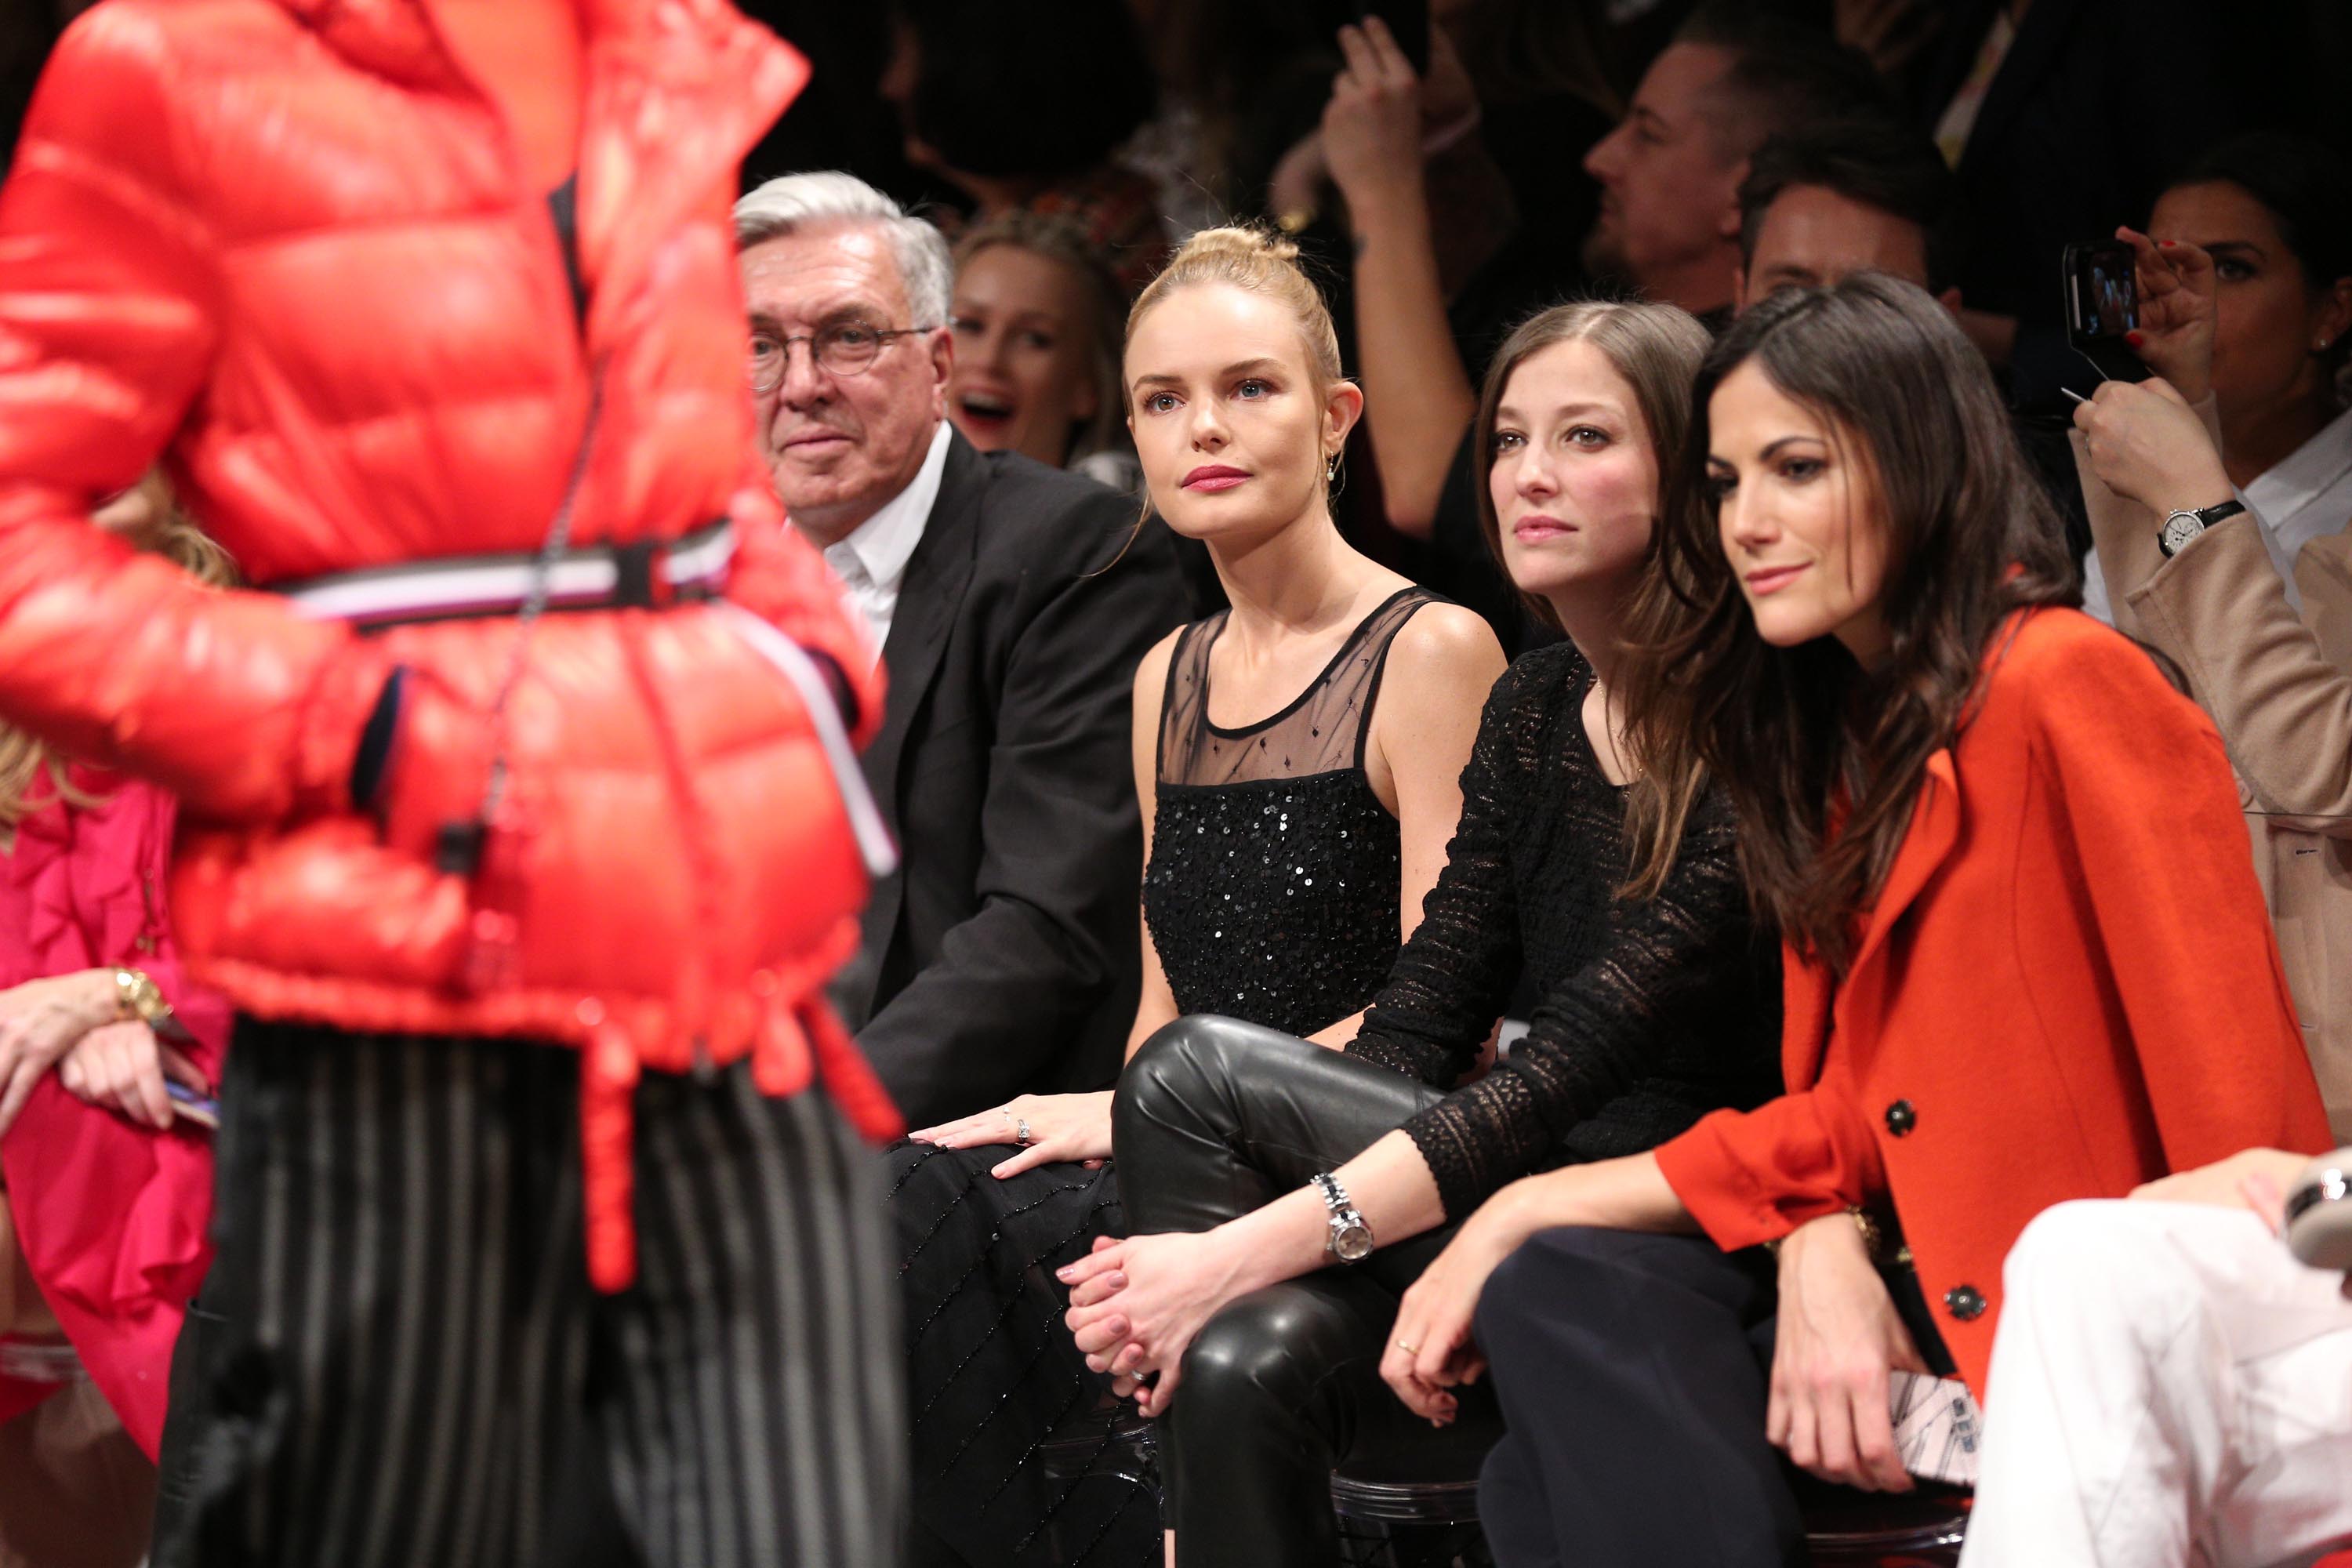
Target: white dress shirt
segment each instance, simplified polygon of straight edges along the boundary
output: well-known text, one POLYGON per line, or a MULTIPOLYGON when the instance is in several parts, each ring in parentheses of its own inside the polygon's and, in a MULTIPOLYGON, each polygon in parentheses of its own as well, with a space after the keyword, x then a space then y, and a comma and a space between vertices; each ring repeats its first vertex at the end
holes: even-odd
POLYGON ((823 549, 824 558, 842 584, 845 600, 863 616, 871 632, 877 660, 888 637, 907 565, 922 537, 941 484, 944 466, 953 434, 949 421, 940 420, 922 465, 906 487, 845 538, 823 549))
MULTIPOLYGON (((2290 602, 2300 614, 2300 598, 2294 577, 2294 563, 2304 546, 2313 540, 2342 531, 2352 521, 2352 409, 2346 410, 2290 455, 2234 494, 2255 518, 2290 602)), ((2109 625, 2114 621, 2105 584, 2095 554, 2086 553, 2084 560, 2084 611, 2109 625)))

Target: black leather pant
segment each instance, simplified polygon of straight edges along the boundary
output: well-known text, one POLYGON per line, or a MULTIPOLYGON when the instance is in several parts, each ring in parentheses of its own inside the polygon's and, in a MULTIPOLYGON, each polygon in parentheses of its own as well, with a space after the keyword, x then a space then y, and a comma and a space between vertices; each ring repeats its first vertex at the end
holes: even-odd
MULTIPOLYGON (((1377 1468, 1398 1478, 1468 1475, 1500 1427, 1485 1382, 1464 1391, 1458 1421, 1442 1433, 1412 1415, 1379 1378, 1378 1367, 1402 1295, 1451 1237, 1448 1229, 1384 1247, 1355 1267, 1336 1267, 1240 1298, 1208 1321, 1188 1350, 1164 1431, 1170 1525, 1176 1532, 1180 1564, 1238 1568, 1328 1568, 1339 1558, 1328 1481, 1334 1467, 1377 1468)), ((1440 1097, 1441 1092, 1384 1068, 1271 1030, 1221 1016, 1193 1015, 1165 1026, 1141 1047, 1123 1074, 1114 1109, 1114 1142, 1130 1233, 1205 1230, 1267 1204, 1351 1158, 1440 1097)))

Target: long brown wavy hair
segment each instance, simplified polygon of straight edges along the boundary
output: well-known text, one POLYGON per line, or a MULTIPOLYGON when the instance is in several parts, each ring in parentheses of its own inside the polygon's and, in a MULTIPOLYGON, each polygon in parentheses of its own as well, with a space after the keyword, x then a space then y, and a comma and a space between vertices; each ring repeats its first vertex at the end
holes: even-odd
MULTIPOLYGON (((1557 304, 1523 321, 1506 339, 1489 365, 1474 421, 1471 447, 1477 461, 1476 508, 1481 534, 1490 557, 1506 576, 1498 518, 1487 477, 1495 461, 1495 435, 1500 404, 1513 374, 1527 359, 1558 343, 1572 341, 1591 342, 1633 392, 1663 479, 1684 446, 1690 416, 1689 387, 1709 344, 1706 330, 1696 319, 1674 305, 1646 301, 1588 299, 1557 304)), ((1540 595, 1519 591, 1518 598, 1530 614, 1555 630, 1562 630, 1555 608, 1540 595)))
POLYGON ((1675 472, 1659 532, 1657 567, 1637 596, 1620 685, 1642 784, 1628 794, 1629 892, 1656 890, 1706 776, 1724 786, 1739 818, 1742 866, 1759 916, 1841 975, 1853 954, 1855 918, 1873 902, 1906 833, 1930 755, 1957 738, 1990 640, 2014 609, 2079 602, 2079 584, 2054 507, 2028 468, 1987 366, 1947 311, 1917 287, 1862 273, 1830 288, 1781 290, 1739 317, 1710 353, 1696 379, 1691 432, 1675 472), (1887 571, 1877 606, 1891 639, 1887 658, 1865 670, 1830 636, 1782 649, 1761 640, 1720 541, 1709 470, 1711 395, 1729 374, 1752 361, 1780 392, 1821 417, 1862 479, 1850 526, 1887 531, 1887 571))
MULTIPOLYGON (((100 511, 100 523, 117 531, 136 548, 165 556, 207 585, 221 586, 234 581, 234 566, 226 552, 185 516, 159 472, 153 473, 100 511)), ((89 809, 100 801, 72 784, 65 759, 44 742, 13 726, 0 724, 0 853, 13 852, 18 826, 30 816, 60 800, 73 809, 89 809)))

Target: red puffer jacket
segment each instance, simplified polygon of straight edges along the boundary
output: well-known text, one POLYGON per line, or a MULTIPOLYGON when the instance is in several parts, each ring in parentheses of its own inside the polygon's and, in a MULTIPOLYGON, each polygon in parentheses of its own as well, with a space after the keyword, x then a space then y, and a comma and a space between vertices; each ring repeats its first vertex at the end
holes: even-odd
POLYGON ((257 585, 425 558, 537 551, 585 443, 572 536, 580 543, 674 540, 729 515, 739 539, 727 595, 847 671, 866 729, 881 710, 864 635, 847 622, 817 555, 786 530, 756 462, 743 368, 744 321, 726 207, 740 157, 806 79, 800 57, 716 0, 583 0, 587 84, 577 184, 578 249, 591 299, 582 325, 546 196, 523 177, 495 110, 446 53, 420 0, 108 0, 68 29, 38 90, 0 206, 0 712, 67 749, 158 781, 184 803, 170 903, 192 970, 252 1014, 381 1030, 534 1036, 583 1047, 592 1274, 608 1289, 629 1279, 627 1119, 635 1072, 751 1058, 764 1090, 794 1093, 817 1071, 854 1121, 881 1138, 897 1119, 818 994, 851 946, 866 876, 806 710, 719 605, 559 613, 539 622, 507 718, 510 804, 477 878, 436 870, 436 832, 475 813, 489 765, 489 710, 516 642, 511 618, 412 625, 373 635, 299 618, 268 593, 214 594, 94 529, 90 510, 162 457, 186 500, 257 585), (369 813, 349 793, 362 729, 395 665, 408 670, 389 768, 369 813))

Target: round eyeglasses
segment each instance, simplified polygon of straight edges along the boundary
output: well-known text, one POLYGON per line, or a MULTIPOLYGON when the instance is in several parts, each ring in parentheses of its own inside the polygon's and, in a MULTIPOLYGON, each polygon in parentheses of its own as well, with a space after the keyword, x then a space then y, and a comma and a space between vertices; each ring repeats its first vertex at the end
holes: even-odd
POLYGON ((854 376, 867 371, 892 339, 930 332, 934 328, 879 329, 855 321, 828 326, 814 333, 785 335, 755 329, 750 340, 747 364, 752 390, 763 394, 776 388, 783 380, 793 343, 806 342, 817 367, 836 376, 854 376))

